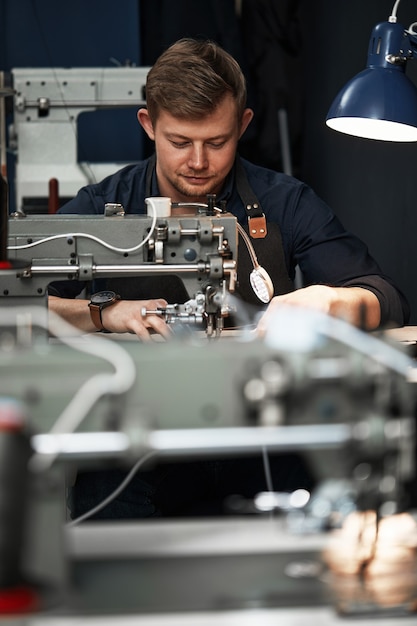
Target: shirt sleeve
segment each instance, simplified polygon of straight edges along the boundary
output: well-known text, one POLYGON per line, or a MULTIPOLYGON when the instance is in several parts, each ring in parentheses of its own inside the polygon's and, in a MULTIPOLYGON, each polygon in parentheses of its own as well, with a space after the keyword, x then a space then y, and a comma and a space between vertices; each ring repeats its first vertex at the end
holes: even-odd
POLYGON ((402 326, 408 323, 410 314, 410 307, 403 293, 391 283, 389 279, 382 276, 374 275, 365 276, 357 278, 351 281, 347 281, 343 286, 348 287, 361 287, 372 291, 378 298, 381 310, 381 318, 380 327, 398 326, 402 326))
POLYGON ((341 287, 360 287, 371 290, 378 298, 381 309, 381 326, 396 325, 402 326, 408 322, 410 312, 407 300, 391 279, 384 274, 375 259, 371 256, 365 243, 357 237, 345 229, 339 220, 327 205, 307 186, 302 184, 292 202, 289 203, 292 215, 287 214, 287 218, 292 217, 291 225, 287 228, 291 234, 290 239, 292 248, 290 253, 294 262, 299 264, 306 285, 315 284, 325 284, 341 287))
POLYGON ((48 295, 60 297, 65 298, 75 298, 80 295, 83 290, 89 283, 76 280, 68 280, 66 281, 54 281, 48 285, 48 295))

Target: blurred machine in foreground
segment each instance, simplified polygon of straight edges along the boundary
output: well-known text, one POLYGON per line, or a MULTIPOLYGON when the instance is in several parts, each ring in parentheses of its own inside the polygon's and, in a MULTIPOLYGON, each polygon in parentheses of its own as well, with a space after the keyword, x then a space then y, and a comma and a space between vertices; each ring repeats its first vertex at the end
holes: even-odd
POLYGON ((417 526, 408 505, 407 486, 415 477, 415 384, 409 379, 415 364, 398 347, 379 337, 366 334, 337 319, 299 310, 282 310, 262 341, 248 331, 209 342, 205 333, 148 345, 122 338, 116 341, 104 336, 81 337, 43 309, 24 307, 33 324, 47 326, 56 339, 49 342, 18 343, 22 333, 10 334, 10 328, 21 323, 21 307, 2 307, 0 337, 0 371, 3 422, 16 425, 0 434, 18 444, 1 476, 5 506, 0 522, 3 550, 14 551, 14 559, 4 559, 1 599, 23 590, 31 616, 23 623, 61 625, 108 617, 122 624, 135 614, 143 624, 207 623, 214 611, 225 623, 237 611, 241 623, 269 624, 273 614, 284 626, 294 624, 301 607, 308 609, 307 615, 323 624, 339 623, 338 613, 355 618, 355 625, 375 622, 375 618, 393 616, 394 624, 414 622, 417 597, 417 526), (64 473, 70 468, 113 464, 131 468, 139 459, 211 457, 263 452, 296 450, 307 456, 319 480, 317 492, 288 494, 262 493, 249 506, 250 515, 229 515, 220 519, 145 520, 136 522, 66 523, 63 496, 64 473), (27 489, 11 490, 10 485, 26 472, 27 489), (21 532, 10 520, 24 510, 26 523, 21 532))

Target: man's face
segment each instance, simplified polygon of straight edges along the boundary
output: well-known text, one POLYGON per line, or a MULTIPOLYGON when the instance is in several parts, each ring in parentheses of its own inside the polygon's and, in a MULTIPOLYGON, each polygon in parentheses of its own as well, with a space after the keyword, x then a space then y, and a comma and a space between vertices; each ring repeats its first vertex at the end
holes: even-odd
POLYGON ((138 114, 139 120, 150 138, 154 140, 157 157, 157 178, 161 195, 169 197, 175 202, 206 202, 208 194, 218 194, 227 175, 233 166, 238 140, 252 118, 252 111, 246 109, 241 123, 237 118, 236 104, 232 97, 227 95, 214 112, 199 120, 190 121, 179 119, 164 110, 160 112, 156 124, 152 125, 146 111, 142 109, 138 114))

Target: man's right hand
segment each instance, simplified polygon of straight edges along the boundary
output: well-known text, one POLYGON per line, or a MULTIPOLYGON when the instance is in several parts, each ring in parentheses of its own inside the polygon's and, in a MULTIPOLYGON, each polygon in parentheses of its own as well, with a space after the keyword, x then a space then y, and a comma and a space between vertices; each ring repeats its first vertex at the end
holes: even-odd
POLYGON ((165 308, 168 303, 163 299, 139 301, 129 300, 121 300, 110 306, 105 308, 102 312, 102 319, 104 327, 111 332, 122 333, 127 332, 136 334, 142 340, 149 340, 152 332, 161 335, 166 338, 171 337, 171 330, 162 317, 154 314, 142 315, 143 309, 155 311, 159 308, 165 308))
MULTIPOLYGON (((156 333, 167 339, 173 334, 162 316, 150 314, 145 316, 141 315, 143 310, 155 310, 166 307, 168 303, 163 299, 153 299, 151 300, 120 300, 102 310, 102 319, 104 327, 110 332, 119 333, 134 333, 143 341, 150 340, 151 334, 156 333)), ((93 332, 97 330, 91 319, 88 299, 67 299, 49 295, 49 308, 68 322, 84 332, 93 332)))

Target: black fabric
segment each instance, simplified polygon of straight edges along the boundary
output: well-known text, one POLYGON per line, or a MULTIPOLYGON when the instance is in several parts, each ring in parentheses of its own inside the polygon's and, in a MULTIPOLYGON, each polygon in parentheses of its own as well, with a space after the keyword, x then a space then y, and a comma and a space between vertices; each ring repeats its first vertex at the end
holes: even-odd
MULTIPOLYGON (((346 281, 344 284, 345 287, 359 287, 367 289, 373 292, 377 297, 383 311, 389 307, 391 310, 392 319, 400 319, 402 315, 401 304, 400 300, 394 296, 396 291, 394 286, 386 282, 381 276, 376 275, 374 276, 358 277, 350 281, 346 281)), ((385 321, 385 327, 390 325, 389 321, 385 321)))
POLYGON ((109 289, 116 292, 121 295, 122 299, 129 300, 143 300, 163 298, 169 303, 174 304, 180 304, 185 302, 194 294, 188 294, 183 283, 179 277, 171 275, 172 276, 159 276, 157 280, 151 276, 143 276, 139 281, 132 278, 118 278, 116 277, 100 279, 100 289, 109 289))
POLYGON ((143 65, 152 65, 164 50, 170 45, 182 37, 193 37, 203 39, 211 39, 217 42, 244 66, 244 51, 239 21, 235 9, 235 0, 174 0, 139 0, 141 31, 140 35, 141 47, 141 57, 143 65))
POLYGON ((253 122, 254 138, 241 149, 242 155, 259 164, 274 169, 283 171, 285 164, 282 139, 278 119, 278 112, 281 108, 286 114, 291 166, 291 173, 298 175, 301 170, 305 99, 303 75, 304 61, 304 47, 305 7, 309 0, 242 0, 241 25, 242 38, 244 43, 248 82, 253 99, 252 105, 255 115, 253 122))

